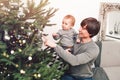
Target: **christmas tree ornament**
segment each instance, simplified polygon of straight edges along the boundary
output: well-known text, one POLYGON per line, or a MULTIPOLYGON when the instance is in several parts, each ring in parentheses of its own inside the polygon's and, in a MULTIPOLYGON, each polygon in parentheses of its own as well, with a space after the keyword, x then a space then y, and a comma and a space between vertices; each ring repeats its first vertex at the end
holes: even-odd
POLYGON ((30 57, 29 55, 28 60, 30 60, 31 62, 32 59, 31 55, 30 57))
POLYGON ((25 72, 22 68, 20 71, 21 74, 25 74, 25 72))
POLYGON ((41 74, 36 75, 40 78, 41 76, 41 74))
POLYGON ((5 41, 10 40, 10 37, 7 35, 5 35, 4 39, 5 41))
POLYGON ((6 56, 7 55, 5 51, 3 54, 3 56, 6 56))
POLYGON ((17 64, 14 66, 19 67, 19 65, 17 64))
POLYGON ((0 7, 3 7, 5 5, 2 3, 0 3, 0 7))
POLYGON ((22 43, 25 44, 26 42, 26 40, 22 40, 22 43))
POLYGON ((22 40, 19 40, 19 43, 22 43, 22 40))
POLYGON ((37 74, 34 74, 34 77, 37 78, 37 74))
POLYGON ((18 51, 21 52, 22 52, 22 49, 19 48, 18 51))
POLYGON ((0 74, 4 73, 2 72, 1 70, 0 74))
POLYGON ((7 76, 10 76, 10 74, 7 74, 7 76))
POLYGON ((10 55, 6 55, 7 59, 9 56, 10 55))
POLYGON ((24 29, 23 25, 21 28, 22 29, 24 29))
POLYGON ((15 51, 13 50, 12 49, 10 53, 13 54, 14 54, 15 51))

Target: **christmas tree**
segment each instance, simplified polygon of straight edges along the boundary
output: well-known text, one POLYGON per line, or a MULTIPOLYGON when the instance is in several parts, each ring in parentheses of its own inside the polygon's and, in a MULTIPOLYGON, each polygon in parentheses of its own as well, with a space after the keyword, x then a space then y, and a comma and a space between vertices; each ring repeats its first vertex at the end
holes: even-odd
POLYGON ((0 79, 3 80, 59 80, 59 79, 66 67, 61 67, 62 62, 60 61, 58 56, 56 56, 56 53, 51 49, 50 48, 42 49, 42 38, 41 40, 42 35, 47 35, 42 33, 45 26, 51 26, 55 24, 50 24, 50 19, 58 9, 51 8, 47 8, 45 7, 49 4, 48 0, 41 0, 39 4, 36 7, 34 0, 27 0, 27 6, 25 7, 23 3, 19 0, 0 0, 0 79))

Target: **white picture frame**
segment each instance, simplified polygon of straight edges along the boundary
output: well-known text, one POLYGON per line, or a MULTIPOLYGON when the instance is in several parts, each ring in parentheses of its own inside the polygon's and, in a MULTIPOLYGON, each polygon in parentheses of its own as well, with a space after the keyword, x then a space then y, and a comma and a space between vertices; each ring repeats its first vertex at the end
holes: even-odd
POLYGON ((100 7, 99 18, 99 19, 101 23, 101 27, 100 32, 98 37, 100 41, 101 39, 102 41, 107 40, 116 40, 120 41, 120 3, 101 3, 100 7))

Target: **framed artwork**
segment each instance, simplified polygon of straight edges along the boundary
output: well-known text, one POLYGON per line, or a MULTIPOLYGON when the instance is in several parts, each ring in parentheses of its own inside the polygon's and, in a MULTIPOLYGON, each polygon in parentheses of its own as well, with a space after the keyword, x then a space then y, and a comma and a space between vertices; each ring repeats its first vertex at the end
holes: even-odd
POLYGON ((120 3, 101 3, 99 15, 99 19, 101 23, 101 30, 100 28, 99 38, 98 36, 99 40, 103 40, 101 41, 107 40, 119 40, 120 42, 120 3))

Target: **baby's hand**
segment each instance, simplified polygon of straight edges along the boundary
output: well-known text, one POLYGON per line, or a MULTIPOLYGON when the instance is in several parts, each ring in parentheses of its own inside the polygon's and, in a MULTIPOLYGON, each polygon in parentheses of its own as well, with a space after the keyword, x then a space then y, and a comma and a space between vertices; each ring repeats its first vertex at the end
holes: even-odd
POLYGON ((52 36, 55 37, 59 35, 57 33, 53 33, 52 36))

